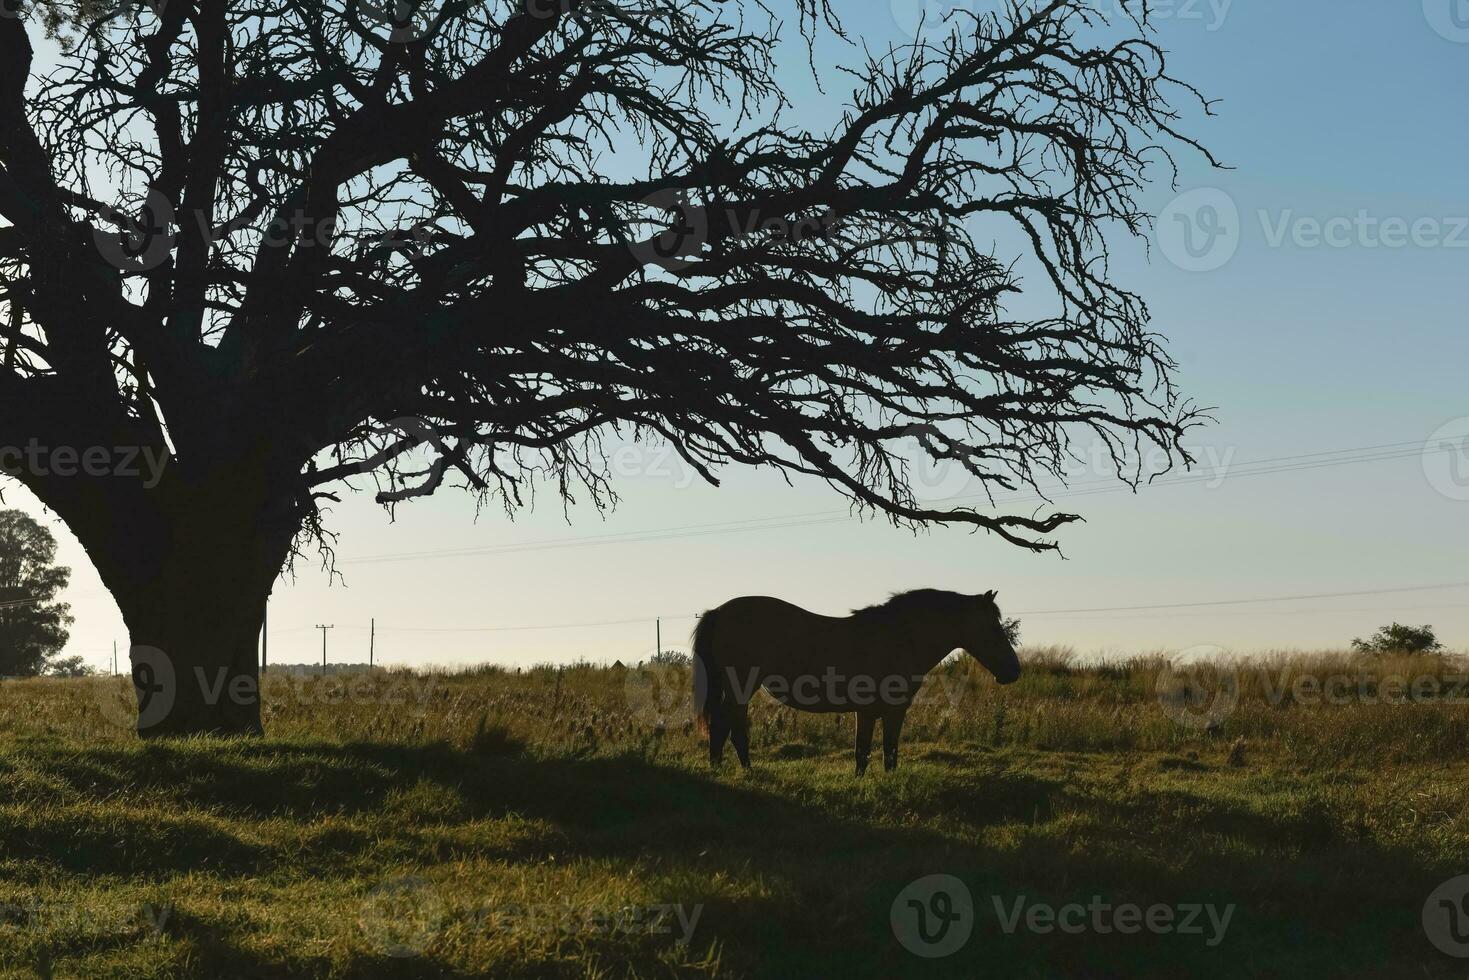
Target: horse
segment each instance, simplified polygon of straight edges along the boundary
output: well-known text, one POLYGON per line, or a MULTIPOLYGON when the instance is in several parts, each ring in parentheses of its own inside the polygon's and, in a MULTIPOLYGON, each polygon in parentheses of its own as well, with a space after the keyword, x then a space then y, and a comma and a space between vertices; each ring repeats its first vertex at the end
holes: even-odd
POLYGON ((732 742, 742 766, 749 769, 748 704, 758 687, 764 687, 777 701, 802 711, 825 713, 857 713, 855 757, 858 776, 867 769, 876 721, 882 719, 884 770, 896 770, 899 738, 904 717, 923 683, 924 675, 956 648, 963 648, 1004 685, 1019 678, 1020 665, 992 591, 974 596, 930 588, 893 594, 887 601, 840 617, 819 615, 777 598, 758 596, 737 597, 701 615, 693 633, 695 702, 701 732, 708 734, 710 765, 721 765, 726 739, 732 742))

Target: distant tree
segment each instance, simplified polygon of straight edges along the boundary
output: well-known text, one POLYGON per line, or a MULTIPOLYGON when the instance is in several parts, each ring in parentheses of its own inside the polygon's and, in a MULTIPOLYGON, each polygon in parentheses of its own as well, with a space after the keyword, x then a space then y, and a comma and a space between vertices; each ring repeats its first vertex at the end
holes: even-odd
POLYGON ((48 660, 43 673, 48 676, 70 678, 91 676, 96 673, 95 669, 86 663, 79 654, 66 657, 59 657, 48 660))
POLYGON ((1004 620, 1002 627, 1008 640, 1012 646, 1018 646, 1020 641, 1021 629, 1021 621, 1017 618, 1012 617, 1004 620))
POLYGON ((49 659, 59 653, 68 639, 68 626, 73 622, 68 605, 54 600, 69 582, 70 569, 55 564, 56 541, 49 530, 21 510, 0 510, 0 674, 16 676, 34 676, 41 673, 49 659))
POLYGON ((649 659, 649 664, 659 666, 689 667, 693 662, 689 654, 675 650, 661 650, 654 653, 649 659))
POLYGON ((1444 648, 1437 638, 1432 626, 1407 626, 1395 622, 1390 625, 1382 627, 1368 639, 1355 638, 1351 643, 1354 651, 1377 654, 1438 652, 1444 648))
POLYGON ((847 31, 833 0, 361 2, 357 0, 0 1, 0 446, 28 448, 5 466, 70 526, 116 600, 139 658, 166 653, 170 711, 145 733, 261 732, 256 646, 269 590, 286 562, 314 543, 330 555, 325 508, 354 477, 388 506, 455 485, 517 509, 539 482, 603 506, 612 500, 609 439, 662 441, 711 484, 726 463, 822 480, 861 509, 909 526, 961 523, 1040 551, 1076 514, 923 499, 915 468, 927 460, 964 469, 978 491, 1041 490, 1065 476, 1085 440, 1106 450, 1119 476, 1136 485, 1142 451, 1185 462, 1184 433, 1196 421, 1142 298, 1114 280, 1109 241, 1148 232, 1147 184, 1175 176, 1170 152, 1199 146, 1181 130, 1184 108, 1208 109, 1196 90, 1169 75, 1147 0, 1016 0, 950 13, 946 32, 886 51, 847 31), (825 75, 839 109, 800 121, 777 62, 825 75), (57 64, 35 64, 33 42, 48 33, 69 39, 57 64))

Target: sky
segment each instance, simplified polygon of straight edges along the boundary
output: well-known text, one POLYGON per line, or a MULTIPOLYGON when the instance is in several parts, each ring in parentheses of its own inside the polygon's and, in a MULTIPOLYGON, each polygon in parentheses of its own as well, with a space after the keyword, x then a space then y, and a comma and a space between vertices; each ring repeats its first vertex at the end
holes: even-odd
MULTIPOLYGON (((1200 464, 1191 475, 1133 493, 1096 467, 1079 468, 1055 504, 1087 519, 1059 533, 1065 556, 1029 554, 987 534, 941 528, 917 534, 852 518, 835 490, 766 473, 726 468, 720 488, 703 485, 660 448, 625 446, 612 459, 621 503, 606 516, 585 505, 565 513, 550 491, 514 519, 451 492, 398 509, 395 522, 363 492, 332 507, 340 580, 309 559, 276 584, 268 614, 271 663, 319 661, 324 623, 332 662, 365 661, 373 619, 377 662, 409 665, 639 660, 654 652, 659 617, 664 649, 685 648, 693 614, 741 594, 769 594, 833 615, 915 586, 998 592, 1002 610, 1021 619, 1025 644, 1066 644, 1087 655, 1218 647, 1230 652, 1338 648, 1390 621, 1432 624, 1448 645, 1469 650, 1469 401, 1464 380, 1469 361, 1469 102, 1462 97, 1469 63, 1469 4, 1462 0, 1180 0, 1159 5, 1157 25, 1173 71, 1217 101, 1216 116, 1189 126, 1232 169, 1220 171, 1187 159, 1177 186, 1154 185, 1146 202, 1160 217, 1152 242, 1116 241, 1114 277, 1146 298, 1176 360, 1182 389, 1217 419, 1190 440, 1200 464)), ((108 667, 114 641, 126 655, 126 629, 79 543, 18 484, 6 481, 4 501, 48 520, 75 575, 66 596, 76 618, 67 652, 108 667)), ((843 16, 869 48, 906 42, 920 23, 921 0, 874 0, 843 16)), ((974 493, 954 472, 930 471, 921 480, 930 500, 974 493)), ((993 0, 927 0, 928 22, 948 8, 981 9, 993 0)), ((799 99, 811 125, 835 114, 835 103, 799 99)))

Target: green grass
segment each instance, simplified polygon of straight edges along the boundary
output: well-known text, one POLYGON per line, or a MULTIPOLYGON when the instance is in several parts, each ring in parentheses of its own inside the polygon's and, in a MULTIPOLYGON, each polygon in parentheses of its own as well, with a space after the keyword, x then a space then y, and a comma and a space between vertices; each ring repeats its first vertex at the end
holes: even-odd
POLYGON ((379 673, 345 696, 342 678, 271 690, 267 739, 139 743, 106 719, 104 682, 39 680, 0 684, 0 967, 6 975, 71 977, 808 976, 1116 977, 1462 976, 1463 964, 1435 950, 1419 922, 1426 898, 1444 880, 1469 871, 1469 706, 1429 697, 1406 703, 1360 703, 1391 672, 1440 677, 1459 668, 1447 660, 1365 661, 1329 655, 1274 660, 1286 678, 1241 675, 1238 707, 1211 727, 1180 726, 1158 704, 1159 658, 1084 666, 1055 651, 1039 651, 1021 682, 1003 690, 963 662, 945 668, 946 697, 913 709, 898 772, 852 776, 850 717, 805 716, 762 702, 752 710, 755 770, 709 772, 675 672, 656 679, 588 667, 427 675, 379 673), (1235 906, 1222 942, 1200 935, 1004 932, 994 908, 1033 902, 1235 906), (975 900, 974 934, 960 952, 923 960, 901 947, 889 923, 894 900, 910 881, 940 872, 961 878, 975 900), (1297 675, 1349 675, 1355 696, 1339 706, 1269 694, 1297 675), (687 944, 678 918, 655 910, 677 904, 696 918, 687 944))

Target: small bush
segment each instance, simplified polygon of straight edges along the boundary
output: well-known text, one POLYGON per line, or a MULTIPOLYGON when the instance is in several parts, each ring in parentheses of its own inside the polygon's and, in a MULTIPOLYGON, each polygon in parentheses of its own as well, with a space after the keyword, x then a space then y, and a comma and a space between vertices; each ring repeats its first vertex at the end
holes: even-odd
POLYGON ((86 663, 80 655, 52 658, 47 661, 43 672, 46 676, 72 678, 92 676, 97 672, 86 663))
POLYGON ((1352 640, 1353 651, 1375 654, 1409 654, 1441 651, 1443 647, 1431 625, 1415 627, 1395 623, 1382 627, 1366 640, 1359 638, 1352 640))

